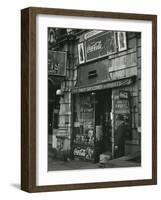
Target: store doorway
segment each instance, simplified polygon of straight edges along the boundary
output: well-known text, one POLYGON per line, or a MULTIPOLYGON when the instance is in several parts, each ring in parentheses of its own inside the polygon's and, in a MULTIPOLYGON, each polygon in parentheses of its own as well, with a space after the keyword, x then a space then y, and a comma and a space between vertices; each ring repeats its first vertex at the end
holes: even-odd
POLYGON ((96 92, 95 101, 96 102, 95 109, 95 118, 96 134, 96 138, 99 134, 102 138, 99 150, 99 154, 103 153, 104 152, 112 152, 112 141, 111 143, 112 129, 111 115, 112 105, 112 90, 108 89, 109 90, 103 90, 96 92))
POLYGON ((48 135, 52 135, 54 129, 58 129, 59 117, 60 101, 60 96, 56 95, 56 91, 61 88, 60 87, 60 86, 58 83, 57 85, 53 84, 49 81, 48 84, 48 135))

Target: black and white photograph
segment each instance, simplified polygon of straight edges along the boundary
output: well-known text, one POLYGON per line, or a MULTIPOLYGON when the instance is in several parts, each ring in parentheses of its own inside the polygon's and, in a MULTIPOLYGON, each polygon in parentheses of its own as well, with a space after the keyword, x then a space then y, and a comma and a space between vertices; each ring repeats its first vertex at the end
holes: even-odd
POLYGON ((141 157, 141 60, 141 32, 132 32, 112 30, 96 30, 48 27, 48 32, 46 40, 48 44, 48 134, 48 171, 93 169, 108 168, 137 167, 141 167, 142 160, 141 157))

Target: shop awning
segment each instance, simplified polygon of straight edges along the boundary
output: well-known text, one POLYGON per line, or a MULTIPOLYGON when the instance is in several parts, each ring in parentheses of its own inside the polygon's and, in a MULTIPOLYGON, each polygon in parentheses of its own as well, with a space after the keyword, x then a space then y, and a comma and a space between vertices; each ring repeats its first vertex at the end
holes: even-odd
POLYGON ((76 87, 72 89, 72 93, 74 93, 72 94, 77 93, 89 92, 93 91, 106 89, 111 88, 121 87, 133 84, 136 78, 136 76, 132 76, 132 77, 125 78, 113 81, 109 81, 98 83, 100 84, 96 84, 80 87, 76 87))

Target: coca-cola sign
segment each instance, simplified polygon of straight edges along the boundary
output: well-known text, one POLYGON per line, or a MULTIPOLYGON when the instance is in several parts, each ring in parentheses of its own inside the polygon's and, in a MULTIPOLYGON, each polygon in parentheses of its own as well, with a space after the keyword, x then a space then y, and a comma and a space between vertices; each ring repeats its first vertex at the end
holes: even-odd
POLYGON ((102 32, 86 40, 85 45, 86 60, 87 62, 95 59, 100 58, 105 56, 110 55, 116 52, 116 39, 115 32, 113 31, 110 31, 106 32, 102 32))

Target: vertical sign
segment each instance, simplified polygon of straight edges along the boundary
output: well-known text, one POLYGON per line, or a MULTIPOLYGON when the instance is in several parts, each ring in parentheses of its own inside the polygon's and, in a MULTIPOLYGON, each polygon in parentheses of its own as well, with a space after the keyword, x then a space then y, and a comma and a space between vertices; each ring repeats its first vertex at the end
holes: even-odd
POLYGON ((127 125, 130 126, 131 116, 131 112, 130 99, 130 95, 129 91, 119 91, 119 94, 115 100, 114 106, 114 110, 115 116, 114 115, 115 125, 115 129, 117 126, 117 119, 116 121, 117 115, 122 115, 124 119, 125 122, 129 124, 127 125))
POLYGON ((84 47, 83 43, 79 43, 81 44, 78 44, 78 54, 79 60, 79 64, 83 64, 85 61, 84 47))
POLYGON ((118 47, 119 52, 120 51, 123 51, 127 49, 127 43, 126 36, 126 32, 117 32, 118 47))
MULTIPOLYGON (((120 115, 122 116, 127 127, 128 133, 128 135, 125 135, 125 138, 130 139, 131 137, 132 124, 131 121, 131 107, 130 96, 130 92, 128 91, 122 91, 120 90, 117 95, 113 95, 112 100, 113 98, 113 119, 112 138, 112 156, 114 159, 114 155, 115 149, 114 150, 115 139, 114 141, 115 136, 115 132, 118 126, 118 123, 117 116, 120 115)), ((125 134, 127 134, 126 132, 125 134)))

